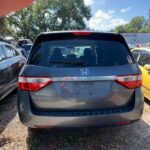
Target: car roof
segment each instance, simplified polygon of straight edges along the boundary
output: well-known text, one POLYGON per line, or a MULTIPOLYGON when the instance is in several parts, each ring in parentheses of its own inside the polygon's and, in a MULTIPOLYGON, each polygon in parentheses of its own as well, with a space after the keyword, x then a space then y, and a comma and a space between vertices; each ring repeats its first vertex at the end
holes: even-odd
POLYGON ((23 44, 22 47, 25 46, 32 46, 34 44, 23 44))
POLYGON ((37 36, 34 42, 33 46, 37 43, 43 41, 41 42, 48 40, 49 38, 49 36, 55 36, 55 38, 59 38, 58 37, 57 35, 61 35, 60 39, 61 37, 62 39, 63 35, 72 34, 81 36, 84 35, 82 36, 86 35, 95 34, 96 36, 99 35, 102 37, 100 38, 107 38, 105 39, 110 38, 110 39, 113 38, 114 40, 118 40, 118 39, 124 43, 125 45, 126 43, 124 38, 120 33, 110 32, 103 32, 97 31, 81 30, 71 30, 67 31, 57 31, 47 32, 43 32, 38 35, 37 36))
POLYGON ((20 39, 17 41, 30 41, 30 39, 20 39))
POLYGON ((7 40, 15 40, 14 37, 8 36, 3 39, 7 40))
POLYGON ((0 41, 0 45, 5 45, 3 44, 8 45, 14 48, 15 49, 17 49, 15 46, 6 42, 0 41))
POLYGON ((10 45, 10 44, 6 42, 0 41, 0 45, 5 45, 3 44, 7 45, 5 44, 9 45, 10 45))
MULTIPOLYGON (((68 30, 64 31, 58 31, 44 32, 40 33, 43 34, 52 34, 65 33, 71 33, 80 32, 80 33, 84 32, 95 33, 108 34, 116 35, 120 33, 113 32, 103 32, 97 31, 83 30, 72 30, 66 31, 68 30)), ((122 34, 120 34, 120 35, 121 35, 122 34)))

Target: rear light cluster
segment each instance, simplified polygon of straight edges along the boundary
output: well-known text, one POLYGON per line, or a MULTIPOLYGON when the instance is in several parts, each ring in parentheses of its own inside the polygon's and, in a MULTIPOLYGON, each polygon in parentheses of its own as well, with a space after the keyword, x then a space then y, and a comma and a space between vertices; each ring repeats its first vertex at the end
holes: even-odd
POLYGON ((38 91, 48 85, 52 83, 52 79, 51 78, 43 77, 26 77, 20 76, 19 79, 19 83, 18 85, 19 89, 24 90, 36 92, 34 91, 38 91))
POLYGON ((129 75, 125 76, 118 76, 117 75, 116 82, 125 87, 129 89, 132 89, 137 88, 141 86, 142 86, 142 76, 140 75, 129 75))
MULTIPOLYGON (((43 88, 52 83, 52 79, 48 77, 28 77, 20 76, 19 79, 19 89, 24 90, 36 92, 34 91, 38 91, 43 88)), ((141 75, 127 75, 123 76, 117 76, 116 78, 116 82, 125 87, 125 88, 132 89, 137 88, 141 86, 142 86, 142 79, 141 75)))

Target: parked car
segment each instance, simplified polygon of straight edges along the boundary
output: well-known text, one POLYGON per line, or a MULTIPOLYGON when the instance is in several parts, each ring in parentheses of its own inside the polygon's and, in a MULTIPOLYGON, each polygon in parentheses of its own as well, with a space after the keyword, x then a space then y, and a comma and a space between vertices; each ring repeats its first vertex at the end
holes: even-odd
POLYGON ((20 47, 25 50, 27 54, 27 57, 29 55, 30 51, 30 50, 33 44, 25 44, 20 47))
POLYGON ((27 63, 27 58, 28 56, 24 49, 18 48, 16 50, 19 54, 25 65, 26 61, 27 63))
POLYGON ((33 128, 69 127, 94 126, 121 125, 134 122, 140 119, 143 111, 143 98, 141 90, 142 81, 141 76, 141 72, 134 60, 130 51, 123 37, 119 34, 82 31, 73 31, 67 32, 53 32, 40 34, 36 39, 31 50, 27 63, 23 68, 19 76, 18 109, 21 122, 28 127, 33 128))
POLYGON ((138 64, 142 72, 143 80, 143 85, 142 87, 144 88, 142 88, 144 96, 146 99, 150 100, 150 48, 136 48, 132 50, 132 53, 135 60, 138 64))
POLYGON ((0 42, 0 101, 12 91, 16 88, 17 88, 17 82, 19 74, 20 71, 23 65, 24 65, 22 59, 19 54, 18 54, 16 50, 12 45, 2 42, 0 42))
POLYGON ((22 48, 18 48, 18 50, 25 59, 27 59, 28 55, 28 53, 26 52, 27 51, 22 48))
POLYGON ((15 39, 13 38, 15 37, 8 36, 4 38, 3 41, 14 46, 16 46, 17 43, 15 39))
POLYGON ((17 46, 20 47, 21 47, 26 44, 32 44, 32 41, 29 39, 19 39, 17 42, 17 46))

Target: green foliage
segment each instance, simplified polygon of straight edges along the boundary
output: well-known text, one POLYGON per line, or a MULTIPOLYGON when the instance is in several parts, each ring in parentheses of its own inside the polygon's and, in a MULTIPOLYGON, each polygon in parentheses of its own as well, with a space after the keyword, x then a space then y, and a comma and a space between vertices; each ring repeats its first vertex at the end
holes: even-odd
POLYGON ((124 25, 117 26, 115 29, 116 32, 121 33, 146 33, 150 32, 150 22, 146 20, 143 16, 137 16, 139 17, 134 17, 128 24, 124 25))
POLYGON ((89 20, 91 16, 91 11, 89 7, 85 6, 83 0, 38 0, 36 3, 31 6, 16 13, 8 17, 7 18, 8 22, 15 32, 18 37, 23 36, 21 37, 27 38, 34 39, 36 35, 42 32, 58 30, 64 30, 81 29, 85 29, 86 27, 85 20, 89 20))
POLYGON ((115 32, 121 33, 125 33, 126 31, 125 30, 125 26, 121 25, 120 25, 115 28, 115 32))
POLYGON ((1 37, 2 36, 4 31, 5 23, 5 22, 4 18, 0 18, 0 30, 1 28, 0 33, 1 37))
POLYGON ((7 17, 1 17, 0 20, 0 38, 3 38, 5 36, 9 36, 7 35, 13 34, 13 30, 10 28, 9 28, 7 19, 5 18, 7 17))

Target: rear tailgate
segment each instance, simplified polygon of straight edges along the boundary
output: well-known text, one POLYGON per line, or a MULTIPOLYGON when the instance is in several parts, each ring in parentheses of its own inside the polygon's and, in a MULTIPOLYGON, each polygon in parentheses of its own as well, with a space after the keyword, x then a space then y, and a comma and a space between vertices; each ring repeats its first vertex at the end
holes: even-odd
POLYGON ((52 79, 52 83, 38 91, 34 92, 30 91, 30 98, 32 103, 36 108, 43 109, 54 109, 77 110, 82 109, 86 110, 95 109, 102 109, 120 108, 124 107, 130 103, 134 100, 134 89, 128 89, 124 87, 116 82, 116 76, 120 75, 131 74, 136 74, 136 65, 128 65, 120 67, 96 68, 89 68, 89 76, 81 76, 81 71, 83 68, 72 68, 67 69, 57 68, 54 69, 45 67, 33 66, 26 66, 24 70, 28 75, 29 76, 42 77, 40 76, 48 77, 52 79), (28 71, 26 72, 26 67, 28 71))

